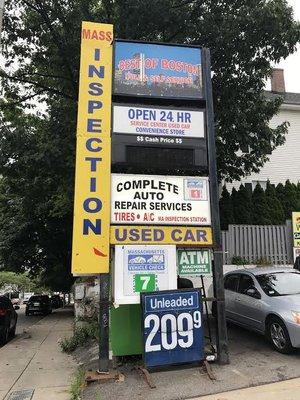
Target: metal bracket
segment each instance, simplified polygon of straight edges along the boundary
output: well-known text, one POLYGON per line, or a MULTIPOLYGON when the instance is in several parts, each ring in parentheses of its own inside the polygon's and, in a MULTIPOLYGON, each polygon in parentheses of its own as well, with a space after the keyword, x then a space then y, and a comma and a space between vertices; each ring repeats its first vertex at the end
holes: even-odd
POLYGON ((150 388, 152 389, 156 388, 156 385, 153 383, 152 378, 148 370, 145 368, 141 366, 135 366, 134 369, 138 371, 141 374, 139 375, 143 375, 150 388))
POLYGON ((211 366, 208 362, 208 361, 205 360, 203 364, 203 366, 206 371, 208 375, 211 380, 217 380, 217 379, 213 371, 211 366))

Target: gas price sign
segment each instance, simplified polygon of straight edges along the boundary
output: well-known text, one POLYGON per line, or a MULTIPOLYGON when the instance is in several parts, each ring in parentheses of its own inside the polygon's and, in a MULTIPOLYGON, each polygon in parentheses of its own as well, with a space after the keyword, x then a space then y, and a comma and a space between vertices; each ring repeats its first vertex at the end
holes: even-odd
POLYGON ((202 322, 202 303, 199 289, 185 289, 181 290, 172 290, 153 293, 141 293, 143 328, 144 362, 147 367, 154 367, 174 364, 195 362, 203 360, 204 356, 204 338, 202 322))

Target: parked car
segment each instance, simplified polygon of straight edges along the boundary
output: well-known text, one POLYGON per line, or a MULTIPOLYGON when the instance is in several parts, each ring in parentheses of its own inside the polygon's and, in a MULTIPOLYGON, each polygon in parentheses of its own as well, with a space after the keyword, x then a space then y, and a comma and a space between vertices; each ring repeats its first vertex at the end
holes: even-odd
POLYGON ((59 295, 53 295, 52 294, 51 299, 52 308, 55 309, 62 307, 63 307, 63 302, 59 295))
POLYGON ((50 299, 48 295, 33 295, 35 296, 31 296, 26 305, 25 315, 28 316, 35 313, 41 313, 45 315, 50 314, 52 311, 52 307, 50 299))
POLYGON ((258 268, 238 270, 227 273, 224 278, 226 319, 236 324, 248 329, 265 335, 272 345, 275 350, 282 353, 288 353, 292 352, 293 348, 300 348, 300 272, 293 269, 282 268, 284 269, 266 267, 262 268, 258 268))
POLYGON ((24 293, 23 304, 27 304, 27 303, 30 298, 30 297, 34 295, 34 292, 26 292, 24 293))
POLYGON ((1 345, 5 344, 8 340, 10 336, 12 337, 15 335, 17 323, 18 316, 15 310, 19 310, 19 306, 13 306, 12 302, 10 301, 8 297, 4 296, 0 296, 0 343, 1 345))

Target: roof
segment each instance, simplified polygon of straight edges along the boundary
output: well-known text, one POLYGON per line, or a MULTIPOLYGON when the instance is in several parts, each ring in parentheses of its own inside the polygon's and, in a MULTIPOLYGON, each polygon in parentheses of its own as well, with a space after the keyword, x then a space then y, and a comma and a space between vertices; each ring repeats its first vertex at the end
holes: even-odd
POLYGON ((300 93, 290 93, 292 92, 278 93, 269 91, 265 91, 265 94, 268 99, 273 100, 279 97, 282 97, 283 99, 283 104, 300 105, 300 93))
POLYGON ((251 273, 251 274, 256 276, 259 275, 272 273, 279 272, 299 272, 294 269, 290 267, 256 267, 254 268, 236 269, 236 270, 228 272, 227 274, 244 272, 251 273))

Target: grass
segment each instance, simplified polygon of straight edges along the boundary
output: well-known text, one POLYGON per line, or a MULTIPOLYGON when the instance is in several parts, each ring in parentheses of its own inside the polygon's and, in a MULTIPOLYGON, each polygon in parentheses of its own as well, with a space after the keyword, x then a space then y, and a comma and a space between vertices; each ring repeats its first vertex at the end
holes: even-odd
POLYGON ((81 394, 83 389, 85 385, 85 370, 79 367, 75 374, 74 378, 71 384, 70 391, 70 400, 81 400, 81 394))

